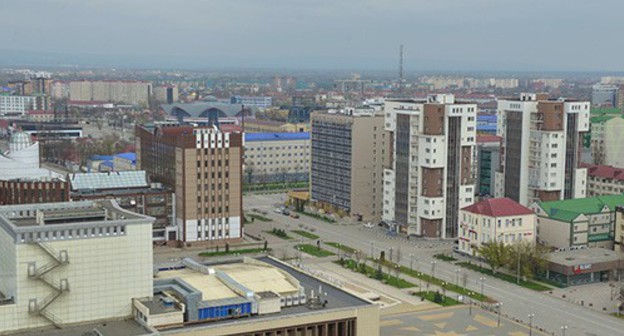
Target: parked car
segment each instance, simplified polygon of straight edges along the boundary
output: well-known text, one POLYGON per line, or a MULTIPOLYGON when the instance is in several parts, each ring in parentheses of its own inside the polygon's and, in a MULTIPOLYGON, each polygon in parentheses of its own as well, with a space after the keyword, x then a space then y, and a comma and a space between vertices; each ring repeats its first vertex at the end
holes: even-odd
POLYGON ((290 217, 294 218, 298 218, 300 217, 297 213, 293 212, 290 214, 290 217))
POLYGON ((279 208, 275 208, 274 211, 274 213, 281 214, 283 210, 279 208))
POLYGON ((369 228, 373 228, 374 226, 371 222, 367 222, 369 223, 364 224, 364 227, 369 228))
POLYGON ((290 215, 290 211, 287 209, 285 209, 280 212, 284 215, 288 216, 290 215))

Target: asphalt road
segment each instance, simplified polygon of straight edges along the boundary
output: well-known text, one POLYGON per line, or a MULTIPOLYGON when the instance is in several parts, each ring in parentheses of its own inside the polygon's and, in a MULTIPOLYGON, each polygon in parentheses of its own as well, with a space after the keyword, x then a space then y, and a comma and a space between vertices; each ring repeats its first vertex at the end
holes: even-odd
MULTIPOLYGON (((302 223, 307 226, 315 228, 315 234, 319 235, 321 240, 339 242, 370 254, 371 245, 377 255, 382 248, 388 257, 391 246, 395 252, 400 246, 402 257, 401 265, 410 266, 410 254, 415 255, 412 261, 414 268, 431 275, 432 267, 435 267, 435 276, 452 283, 456 281, 457 274, 455 271, 458 267, 452 264, 435 259, 432 255, 442 250, 450 250, 450 244, 419 240, 417 241, 391 237, 381 234, 375 229, 367 229, 360 225, 334 225, 304 216, 298 219, 294 219, 272 212, 277 205, 285 200, 285 196, 280 193, 270 195, 247 195, 244 200, 245 210, 258 209, 267 211, 267 216, 274 219, 274 225, 290 225, 291 229, 302 223), (431 266, 434 260, 435 266, 431 266)), ((486 278, 483 283, 484 294, 492 297, 502 303, 502 313, 528 323, 528 314, 534 314, 533 325, 556 335, 562 335, 561 326, 568 326, 566 336, 601 336, 624 335, 624 321, 595 311, 493 278, 486 278)), ((481 284, 479 280, 483 274, 468 270, 461 270, 468 274, 467 287, 476 292, 481 292, 481 284)))

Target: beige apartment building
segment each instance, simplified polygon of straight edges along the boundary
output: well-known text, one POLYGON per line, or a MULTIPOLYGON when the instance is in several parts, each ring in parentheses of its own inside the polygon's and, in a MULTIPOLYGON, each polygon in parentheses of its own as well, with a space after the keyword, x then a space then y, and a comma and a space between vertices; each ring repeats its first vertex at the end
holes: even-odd
POLYGON ((624 141, 622 141, 622 134, 624 134, 624 118, 620 115, 605 115, 591 118, 591 147, 592 157, 595 163, 599 165, 604 165, 624 168, 624 141))
POLYGON ((624 194, 624 168, 619 168, 608 166, 594 165, 584 164, 583 166, 587 168, 587 196, 590 197, 608 195, 617 195, 624 194))
POLYGON ((386 156, 386 143, 382 114, 377 114, 373 109, 360 109, 349 108, 342 110, 317 111, 311 114, 311 171, 310 176, 311 188, 311 200, 320 207, 329 207, 330 209, 343 211, 359 220, 377 222, 381 220, 382 208, 382 177, 386 156))
POLYGON ((83 80, 79 81, 69 81, 69 97, 70 101, 89 102, 87 101, 121 103, 139 105, 148 105, 150 96, 152 95, 152 86, 151 82, 141 81, 119 80, 83 80))
POLYGON ((453 95, 431 95, 424 100, 408 99, 385 101, 385 129, 388 133, 389 163, 384 171, 383 220, 393 229, 400 233, 433 238, 457 238, 459 220, 458 215, 460 209, 474 203, 476 166, 476 126, 477 104, 456 102, 453 95))
POLYGON ((531 210, 508 198, 497 198, 493 199, 487 199, 464 208, 460 210, 459 239, 458 249, 462 253, 469 255, 478 255, 479 248, 484 244, 492 242, 501 242, 507 245, 523 242, 535 244, 536 240, 536 214, 531 210))
POLYGON ((310 134, 307 132, 299 132, 295 133, 245 133, 245 156, 244 181, 248 184, 258 184, 277 182, 284 183, 303 182, 307 182, 309 178, 310 164, 310 134))
POLYGON ((243 138, 242 133, 223 132, 216 128, 163 123, 154 125, 137 126, 136 132, 137 140, 137 169, 145 170, 151 181, 160 182, 175 190, 175 205, 177 236, 170 235, 166 239, 187 242, 240 240, 243 236, 242 207, 242 176, 243 138))

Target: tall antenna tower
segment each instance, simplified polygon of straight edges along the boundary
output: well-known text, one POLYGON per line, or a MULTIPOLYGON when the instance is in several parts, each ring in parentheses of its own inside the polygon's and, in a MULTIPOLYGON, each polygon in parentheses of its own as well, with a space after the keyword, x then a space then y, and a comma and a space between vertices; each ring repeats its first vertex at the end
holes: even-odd
POLYGON ((400 51, 399 70, 399 77, 400 83, 403 83, 404 79, 403 66, 403 44, 401 44, 400 47, 400 51))

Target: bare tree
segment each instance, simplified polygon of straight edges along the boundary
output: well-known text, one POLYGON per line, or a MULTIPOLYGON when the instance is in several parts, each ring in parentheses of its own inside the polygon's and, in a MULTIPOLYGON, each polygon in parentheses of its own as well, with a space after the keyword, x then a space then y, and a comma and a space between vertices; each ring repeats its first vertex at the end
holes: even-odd
POLYGON ((402 252, 400 246, 398 246, 396 250, 396 263, 399 264, 400 264, 402 257, 402 252))

